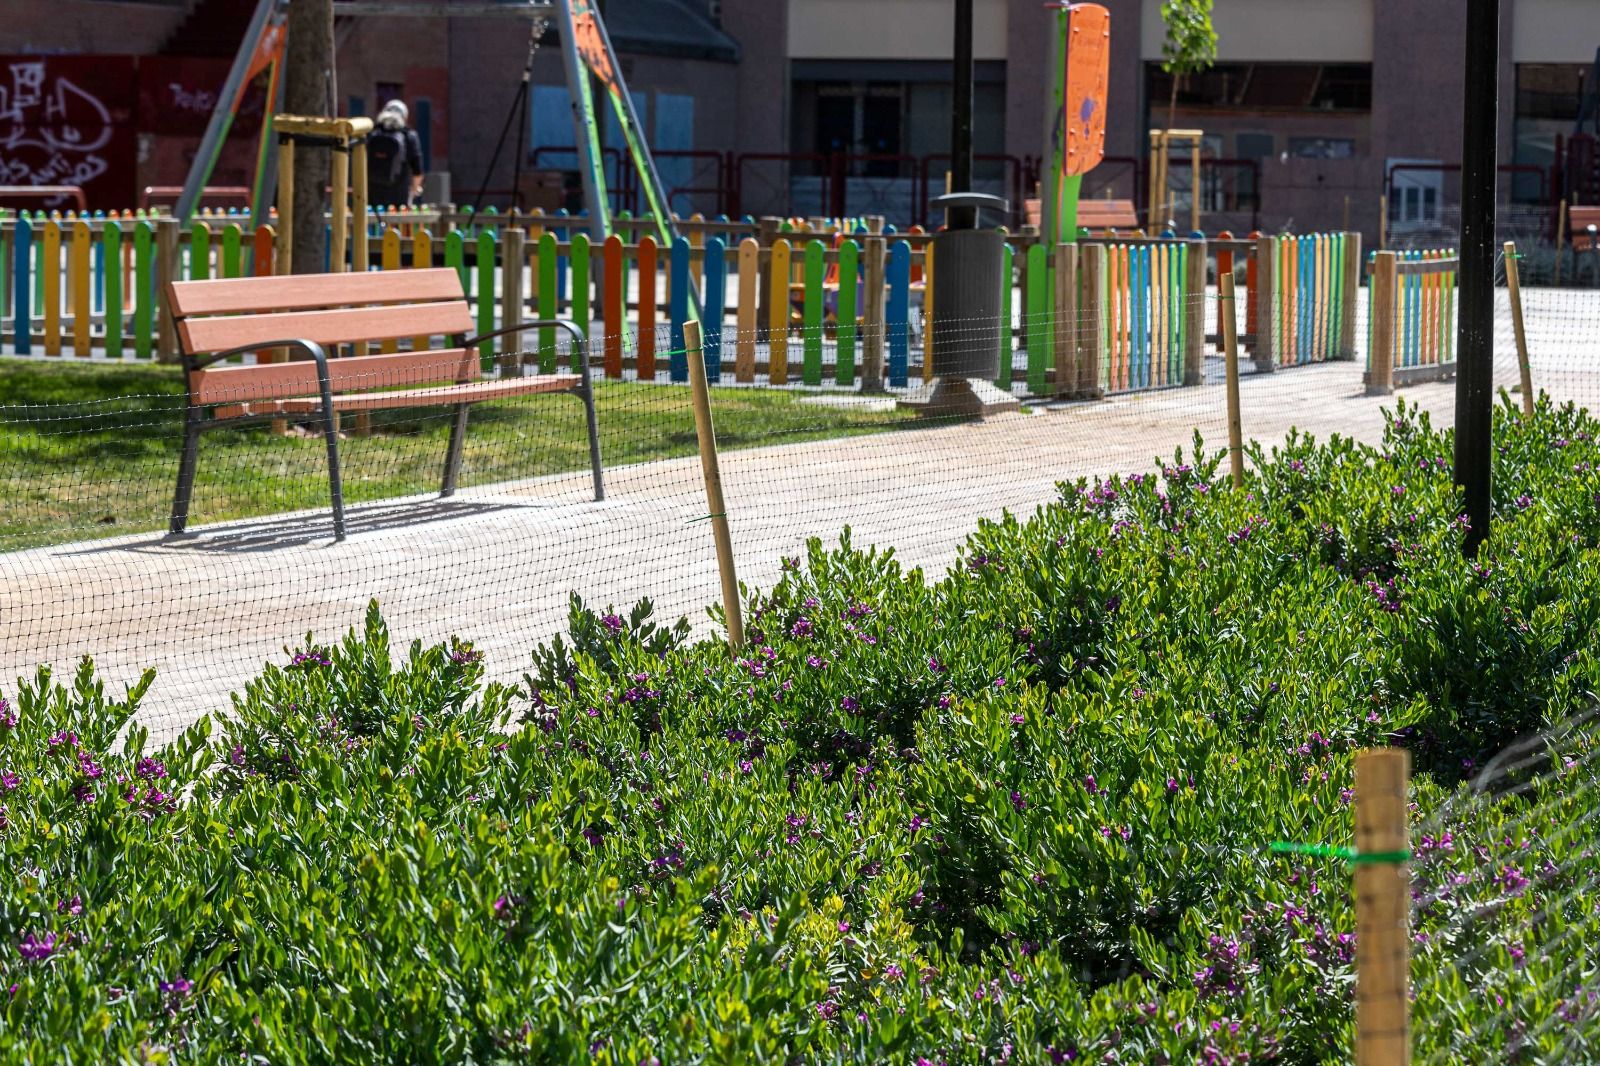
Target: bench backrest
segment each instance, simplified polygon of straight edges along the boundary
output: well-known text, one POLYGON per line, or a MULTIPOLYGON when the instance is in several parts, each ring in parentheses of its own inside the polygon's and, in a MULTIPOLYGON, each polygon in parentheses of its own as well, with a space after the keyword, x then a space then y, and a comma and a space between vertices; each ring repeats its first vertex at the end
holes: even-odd
MULTIPOLYGON (((335 392, 472 380, 481 375, 477 353, 451 348, 332 358, 337 345, 418 337, 418 344, 439 336, 454 344, 474 326, 457 271, 444 268, 375 272, 248 278, 169 283, 166 290, 186 357, 194 357, 249 345, 294 339, 314 341, 329 351, 329 375, 335 392)), ((287 362, 197 369, 190 363, 189 388, 194 403, 314 394, 318 386, 314 363, 297 357, 287 362)))
MULTIPOLYGON (((1092 231, 1114 229, 1133 232, 1139 228, 1137 212, 1131 200, 1120 200, 1084 199, 1079 201, 1077 211, 1077 225, 1092 231)), ((1026 199, 1025 204, 1026 223, 1037 227, 1042 224, 1042 202, 1038 199, 1026 199)))
POLYGON ((1570 232, 1575 235, 1584 235, 1590 225, 1600 227, 1600 206, 1581 206, 1575 205, 1569 208, 1568 221, 1570 232))

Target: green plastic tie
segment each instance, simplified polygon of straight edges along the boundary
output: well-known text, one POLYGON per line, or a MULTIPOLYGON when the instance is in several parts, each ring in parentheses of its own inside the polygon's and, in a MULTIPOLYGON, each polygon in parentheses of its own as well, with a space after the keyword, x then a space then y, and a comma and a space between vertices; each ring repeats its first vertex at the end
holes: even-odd
POLYGON ((726 512, 711 514, 688 520, 687 524, 693 524, 718 518, 726 518, 726 512))
POLYGON ((1341 859, 1354 865, 1395 864, 1407 862, 1412 858, 1409 850, 1360 853, 1355 848, 1279 841, 1269 845, 1269 851, 1275 854, 1300 854, 1341 859))

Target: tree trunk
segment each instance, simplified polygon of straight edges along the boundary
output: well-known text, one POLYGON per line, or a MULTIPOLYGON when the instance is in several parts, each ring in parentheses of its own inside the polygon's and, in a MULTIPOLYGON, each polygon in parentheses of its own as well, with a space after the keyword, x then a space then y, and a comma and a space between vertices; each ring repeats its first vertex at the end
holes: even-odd
POLYGON ((1175 127, 1175 119, 1176 99, 1178 94, 1180 79, 1184 76, 1174 72, 1172 78, 1166 127, 1169 131, 1175 127))
MULTIPOLYGON (((286 113, 303 116, 330 116, 334 114, 335 85, 332 0, 292 0, 289 5, 285 97, 286 113)), ((294 183, 292 269, 295 274, 324 272, 326 249, 325 215, 328 209, 327 188, 330 177, 330 154, 328 148, 305 146, 295 152, 294 183)))

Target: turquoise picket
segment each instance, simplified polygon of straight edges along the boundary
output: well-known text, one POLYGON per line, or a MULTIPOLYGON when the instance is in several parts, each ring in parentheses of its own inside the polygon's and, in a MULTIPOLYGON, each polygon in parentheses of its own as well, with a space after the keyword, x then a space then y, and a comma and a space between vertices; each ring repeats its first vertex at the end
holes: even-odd
POLYGON ((102 230, 102 243, 104 250, 104 258, 109 265, 105 277, 104 341, 105 353, 108 358, 121 358, 123 345, 123 314, 121 252, 121 229, 117 221, 107 220, 102 230))
MULTIPOLYGON (((104 310, 104 273, 103 246, 98 242, 92 242, 91 256, 94 274, 92 281, 91 294, 91 304, 100 310, 104 310)), ((98 210, 91 214, 92 222, 103 222, 105 215, 104 211, 98 210)))
POLYGON ((1138 388, 1148 384, 1145 375, 1145 357, 1144 312, 1148 295, 1148 283, 1147 272, 1144 268, 1144 254, 1148 250, 1133 246, 1129 251, 1129 321, 1127 326, 1130 340, 1128 360, 1128 384, 1130 388, 1138 388))
POLYGON ((692 288, 689 274, 690 248, 687 239, 680 235, 671 244, 669 264, 670 378, 674 383, 688 381, 687 358, 685 348, 684 326, 688 320, 689 296, 692 288))
POLYGON ((19 212, 13 231, 13 319, 15 352, 19 355, 31 354, 31 326, 30 309, 32 305, 30 290, 32 272, 30 267, 32 228, 31 222, 19 212))
MULTIPOLYGON (((491 332, 495 327, 495 303, 496 238, 494 229, 485 229, 479 233, 475 243, 477 273, 478 277, 477 310, 477 330, 480 334, 491 332)), ((495 342, 487 341, 479 344, 479 354, 485 370, 491 369, 495 342)))
POLYGON ((717 236, 706 241, 703 251, 704 363, 708 382, 714 384, 719 381, 722 370, 722 335, 726 301, 727 271, 724 242, 717 236))
POLYGON ((905 387, 908 382, 909 352, 909 308, 911 251, 907 241, 894 242, 888 249, 886 275, 888 290, 885 313, 889 384, 894 387, 905 387))

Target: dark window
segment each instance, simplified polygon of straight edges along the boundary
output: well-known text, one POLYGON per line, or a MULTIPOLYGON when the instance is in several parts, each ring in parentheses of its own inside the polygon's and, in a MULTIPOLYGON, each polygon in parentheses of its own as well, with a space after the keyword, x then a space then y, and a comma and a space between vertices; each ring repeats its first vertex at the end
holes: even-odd
MULTIPOLYGON (((1259 110, 1342 111, 1365 112, 1371 109, 1371 64, 1260 63, 1224 63, 1180 79, 1176 101, 1179 107, 1259 110)), ((1147 91, 1152 111, 1158 111, 1171 100, 1173 77, 1154 63, 1147 65, 1147 91)))

